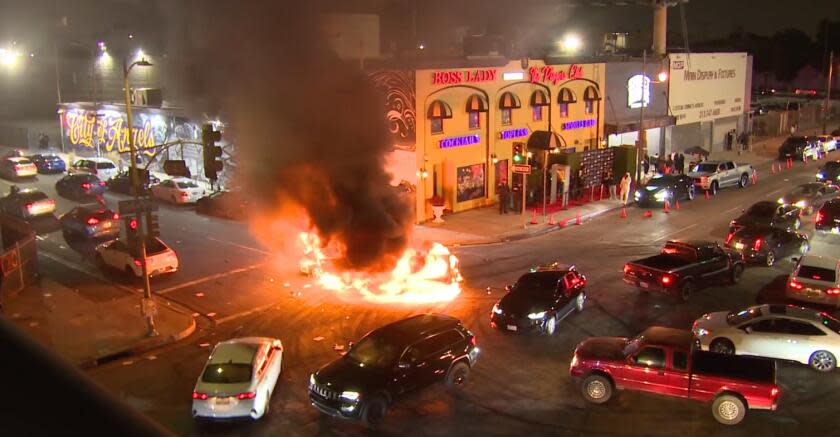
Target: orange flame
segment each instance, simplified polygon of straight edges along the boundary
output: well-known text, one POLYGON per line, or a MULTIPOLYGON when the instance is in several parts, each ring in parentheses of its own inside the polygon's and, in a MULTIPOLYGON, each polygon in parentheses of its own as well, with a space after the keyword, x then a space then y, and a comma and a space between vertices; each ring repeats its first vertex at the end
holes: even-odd
POLYGON ((446 247, 438 243, 434 243, 426 250, 407 248, 399 258, 394 268, 388 272, 378 273, 342 271, 331 261, 340 257, 341 248, 331 244, 324 248, 316 234, 303 232, 299 234, 299 243, 303 251, 303 257, 300 262, 301 271, 314 277, 321 287, 342 294, 355 291, 365 300, 377 303, 430 303, 451 301, 461 293, 460 283, 462 279, 459 269, 459 261, 446 247))

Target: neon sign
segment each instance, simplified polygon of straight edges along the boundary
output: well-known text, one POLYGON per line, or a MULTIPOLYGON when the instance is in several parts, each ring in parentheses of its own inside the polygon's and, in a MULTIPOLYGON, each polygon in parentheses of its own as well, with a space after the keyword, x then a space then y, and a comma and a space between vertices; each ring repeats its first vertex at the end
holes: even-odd
POLYGON ((452 71, 441 71, 433 72, 432 77, 432 83, 436 85, 451 84, 468 83, 487 82, 496 80, 497 74, 497 69, 478 69, 476 70, 452 71))
POLYGON ((458 137, 449 138, 440 140, 439 144, 441 149, 451 148, 469 145, 476 144, 480 142, 480 137, 477 133, 472 135, 469 135, 458 137))
POLYGON ((628 99, 628 108, 637 109, 643 106, 646 107, 650 104, 650 78, 643 75, 635 75, 630 77, 627 83, 628 99))
MULTIPOLYGON (((97 115, 95 111, 75 110, 68 110, 63 115, 64 126, 71 145, 94 149, 98 143, 107 152, 116 151, 121 153, 130 152, 129 139, 129 131, 122 113, 97 115)), ((155 143, 151 121, 147 119, 141 127, 134 127, 130 130, 134 140, 135 146, 149 156, 153 156, 155 143)))
POLYGON ((517 129, 502 130, 499 134, 499 138, 503 140, 517 138, 527 136, 529 132, 528 128, 521 128, 517 129))
POLYGON ((570 130, 582 128, 591 127, 596 125, 596 119, 586 119, 584 120, 578 120, 574 121, 566 122, 562 124, 562 130, 570 130))
POLYGON ((550 82, 555 85, 560 81, 568 79, 575 79, 583 77, 583 67, 576 64, 569 65, 568 71, 562 70, 556 71, 553 66, 533 67, 529 68, 530 79, 531 83, 550 82))

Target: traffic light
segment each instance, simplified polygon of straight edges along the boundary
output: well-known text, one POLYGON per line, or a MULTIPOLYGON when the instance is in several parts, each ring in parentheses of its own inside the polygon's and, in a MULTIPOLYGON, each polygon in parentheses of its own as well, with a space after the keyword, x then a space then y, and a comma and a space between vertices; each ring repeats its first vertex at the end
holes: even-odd
POLYGON ((124 221, 126 232, 126 236, 127 242, 129 246, 133 246, 139 241, 140 233, 139 225, 139 221, 137 217, 131 216, 124 217, 124 221))
POLYGON ((202 128, 203 161, 205 177, 211 180, 217 179, 217 173, 223 169, 223 164, 219 159, 222 155, 222 148, 215 144, 221 140, 221 132, 214 130, 212 125, 206 123, 202 128))
POLYGON ((524 163, 525 159, 523 143, 513 143, 513 154, 512 158, 514 163, 524 163))
POLYGON ((158 215, 153 212, 146 212, 147 233, 148 237, 156 237, 160 236, 159 221, 158 215))

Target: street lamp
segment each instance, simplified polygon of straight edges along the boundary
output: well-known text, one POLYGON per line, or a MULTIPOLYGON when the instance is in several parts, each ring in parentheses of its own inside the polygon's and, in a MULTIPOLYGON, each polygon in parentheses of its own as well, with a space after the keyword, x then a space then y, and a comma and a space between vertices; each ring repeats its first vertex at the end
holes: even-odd
POLYGON ((644 128, 644 109, 649 103, 650 85, 654 83, 663 83, 667 81, 669 74, 665 71, 660 71, 657 75, 657 81, 653 81, 647 78, 646 71, 647 56, 646 58, 646 49, 644 49, 642 59, 642 70, 640 84, 641 89, 640 98, 640 103, 639 107, 640 111, 639 131, 636 146, 637 151, 636 162, 635 182, 637 187, 641 178, 641 152, 646 149, 646 132, 644 128))
MULTIPOLYGON (((139 203, 140 186, 136 154, 136 148, 132 131, 132 119, 131 110, 130 91, 128 79, 130 71, 136 66, 143 67, 150 67, 153 65, 144 58, 135 61, 128 65, 124 64, 124 85, 126 116, 130 154, 130 171, 132 187, 135 203, 139 203)), ((155 327, 151 303, 152 299, 147 265, 146 248, 146 243, 143 226, 138 226, 139 246, 144 289, 143 308, 147 308, 146 317, 148 330, 147 336, 157 336, 158 333, 155 327)))
POLYGON ((571 34, 566 34, 560 44, 562 49, 567 52, 573 53, 577 51, 582 45, 582 41, 578 35, 569 33, 571 34))

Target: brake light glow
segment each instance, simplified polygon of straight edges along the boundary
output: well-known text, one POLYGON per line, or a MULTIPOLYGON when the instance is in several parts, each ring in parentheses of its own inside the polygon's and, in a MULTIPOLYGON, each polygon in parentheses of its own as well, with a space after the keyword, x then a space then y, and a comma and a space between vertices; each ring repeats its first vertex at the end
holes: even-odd
POLYGON ((104 186, 107 184, 103 181, 100 181, 99 184, 100 186, 104 186))
POLYGON ((137 259, 134 259, 133 262, 136 266, 141 267, 142 267, 142 265, 141 260, 137 259))
POLYGON ((474 335, 470 338, 470 342, 472 346, 476 346, 477 344, 477 340, 475 335, 474 335))
POLYGON ((779 394, 779 391, 778 387, 774 386, 771 390, 771 397, 775 397, 774 398, 779 394))
POLYGON ((120 216, 118 213, 114 213, 112 218, 114 219, 112 220, 117 220, 121 217, 120 216))
POLYGON ((763 239, 761 238, 757 238, 754 243, 753 248, 754 251, 759 251, 761 248, 763 244, 763 239))
POLYGON ((826 293, 830 295, 840 295, 840 288, 830 288, 826 290, 826 293))
POLYGON ((818 211, 815 220, 816 223, 822 223, 822 222, 824 218, 824 214, 820 211, 818 211))
POLYGON ((31 209, 34 205, 34 203, 30 203, 32 202, 25 204, 25 208, 27 209, 31 209))
POLYGON ((799 290, 801 290, 804 286, 800 283, 795 280, 792 279, 789 283, 789 286, 794 289, 799 290))
POLYGON ((729 233, 726 238, 725 243, 725 245, 729 245, 731 241, 734 236, 734 233, 729 233))
POLYGON ((204 400, 208 399, 208 395, 205 393, 194 392, 192 394, 192 399, 195 399, 204 400))
POLYGON ((189 197, 189 193, 185 192, 181 192, 180 195, 180 196, 185 198, 189 197))
POLYGON ((87 220, 87 224, 90 225, 95 225, 99 223, 99 219, 95 218, 96 217, 92 217, 87 220))
POLYGON ((87 190, 91 188, 91 184, 86 182, 85 183, 81 183, 83 184, 81 185, 83 189, 87 190))
POLYGON ((629 272, 630 270, 630 268, 629 264, 625 264, 624 269, 623 267, 623 271, 625 274, 629 272))
POLYGON ((672 283, 672 279, 670 275, 665 275, 661 277, 661 283, 666 286, 671 284, 672 283))
POLYGON ((236 397, 240 400, 247 399, 252 399, 256 396, 256 392, 247 392, 243 393, 239 393, 236 397))

